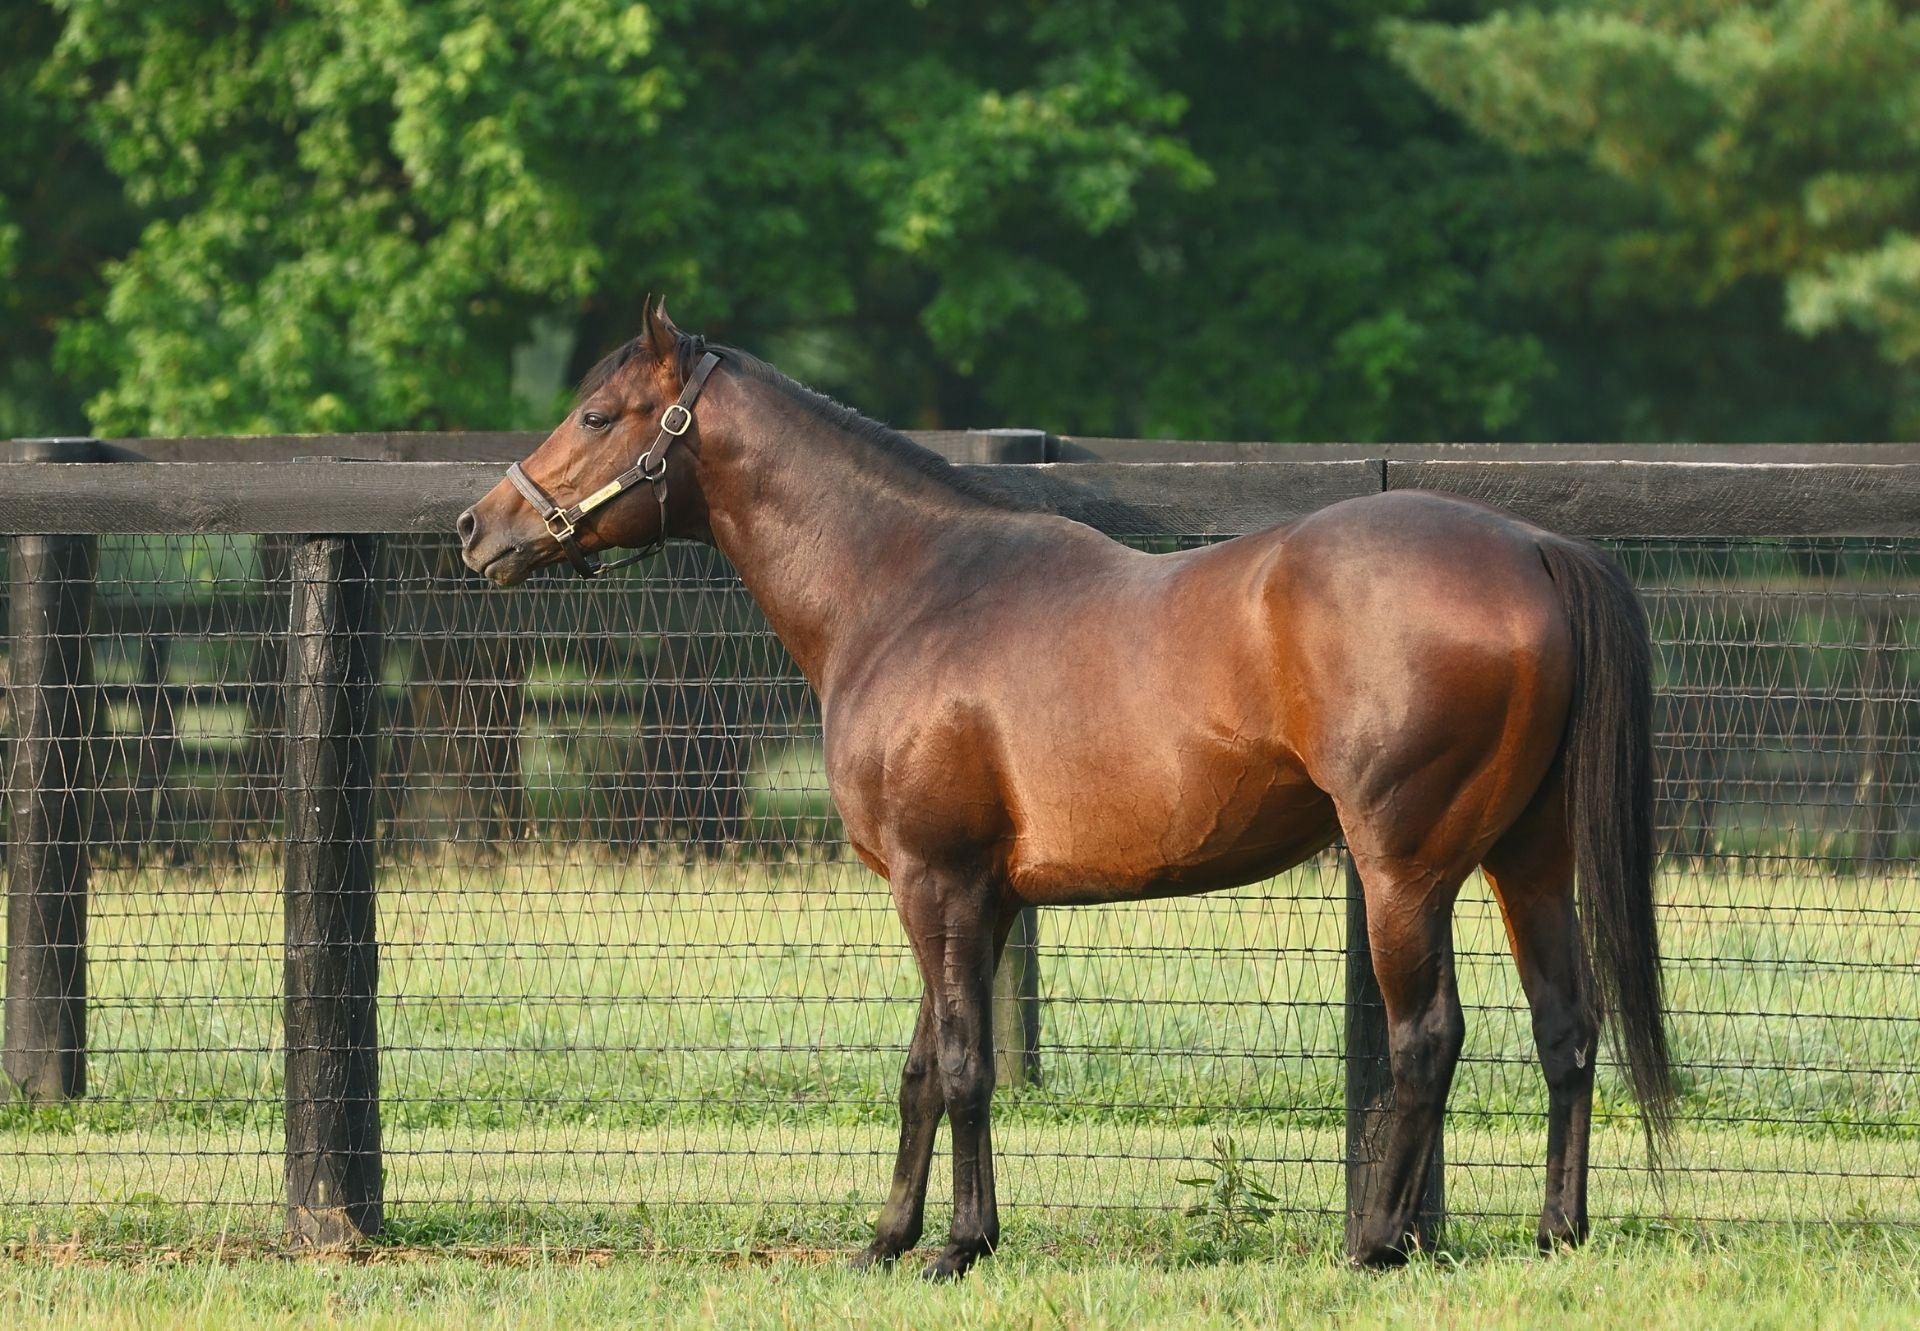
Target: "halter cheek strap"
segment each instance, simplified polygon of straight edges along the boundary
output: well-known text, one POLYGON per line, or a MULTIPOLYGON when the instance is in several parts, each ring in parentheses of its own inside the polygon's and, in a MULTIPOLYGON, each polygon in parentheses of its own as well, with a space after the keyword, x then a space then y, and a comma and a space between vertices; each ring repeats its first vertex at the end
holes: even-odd
POLYGON ((544 523, 577 574, 585 579, 646 559, 664 549, 667 493, 667 453, 674 440, 686 435, 694 423, 692 409, 713 369, 720 363, 719 354, 705 351, 686 383, 678 400, 663 412, 659 431, 650 447, 612 481, 572 505, 560 507, 515 462, 508 468, 507 477, 544 523), (657 539, 642 550, 619 560, 602 563, 581 545, 577 526, 588 514, 643 483, 650 485, 659 506, 661 522, 657 539))

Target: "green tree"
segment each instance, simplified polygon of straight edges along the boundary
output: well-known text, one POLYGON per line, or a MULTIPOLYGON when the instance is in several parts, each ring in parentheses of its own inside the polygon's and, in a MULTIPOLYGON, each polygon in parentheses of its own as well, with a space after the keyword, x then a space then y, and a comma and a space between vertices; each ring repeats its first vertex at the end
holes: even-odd
POLYGON ((624 5, 608 0, 290 3, 184 0, 148 7, 70 0, 55 71, 133 199, 151 217, 135 250, 115 267, 103 316, 74 326, 65 344, 70 363, 105 370, 112 384, 90 404, 99 427, 118 431, 479 425, 546 415, 552 404, 514 401, 508 357, 541 319, 574 335, 576 366, 634 327, 645 290, 670 290, 699 325, 718 331, 821 327, 889 312, 888 292, 913 310, 917 346, 965 347, 972 323, 1011 317, 1049 296, 1048 265, 994 245, 993 220, 1015 206, 1067 231, 1112 227, 1148 176, 1198 182, 1203 171, 1165 129, 1180 105, 1148 82, 1134 54, 1151 36, 1124 5, 1017 6, 960 17, 881 4, 624 5), (933 59, 962 35, 970 60, 933 59))
MULTIPOLYGON (((1757 269, 1716 272, 1711 247, 1656 190, 1599 174, 1573 149, 1519 157, 1463 126, 1436 72, 1493 22, 1387 28, 1411 79, 1382 44, 1383 21, 1484 14, 1476 0, 1194 5, 1168 0, 1002 0, 958 7, 876 0, 663 0, 160 0, 62 0, 34 14, 58 39, 31 84, 70 137, 76 123, 119 181, 139 236, 94 246, 85 281, 40 326, 60 331, 61 393, 86 393, 93 427, 112 433, 480 427, 546 422, 559 386, 636 328, 645 293, 667 291, 687 324, 758 349, 808 380, 901 425, 1031 424, 1071 432, 1265 438, 1848 437, 1884 432, 1892 369, 1842 328, 1811 342, 1780 327, 1778 281, 1757 269)), ((1837 312, 1799 316, 1810 329, 1860 321, 1837 312)))
POLYGON ((102 261, 131 244, 139 224, 116 179, 84 136, 76 109, 62 98, 49 96, 43 78, 47 58, 61 32, 60 16, 44 6, 22 5, 9 11, 8 43, 0 51, 0 125, 6 126, 7 142, 0 154, 0 437, 84 430, 82 403, 94 384, 57 372, 52 354, 61 323, 92 309, 103 295, 102 261))
POLYGON ((1475 173, 1508 169, 1457 130, 1378 56, 1371 25, 1407 5, 1209 9, 1114 0, 951 7, 828 3, 623 6, 608 0, 286 3, 184 0, 143 8, 69 0, 52 77, 148 219, 138 244, 113 270, 104 310, 68 328, 64 363, 108 380, 90 404, 98 428, 133 433, 497 425, 545 418, 553 403, 515 394, 509 359, 537 328, 562 345, 574 371, 633 327, 645 292, 668 290, 694 325, 761 346, 802 374, 909 425, 1024 421, 1085 430, 1359 437, 1490 432, 1512 427, 1548 364, 1524 328, 1495 327, 1477 275, 1505 232, 1475 173))
POLYGON ((1377 439, 1497 435, 1518 425, 1531 392, 1551 369, 1538 343, 1488 299, 1479 275, 1515 234, 1492 186, 1512 172, 1501 156, 1470 140, 1383 57, 1373 34, 1381 16, 1426 8, 1416 0, 1372 0, 1344 6, 1239 4, 1191 9, 1154 55, 1153 69, 1189 108, 1179 124, 1184 141, 1210 173, 1207 188, 1145 193, 1130 225, 1090 239, 1066 238, 1060 264, 1071 280, 1058 321, 997 329, 994 359, 980 361, 989 401, 1024 408, 1043 424, 1064 419, 1082 430, 1192 437, 1377 439))
POLYGON ((1577 160, 1612 183, 1613 232, 1592 254, 1600 283, 1683 316, 1721 309, 1746 311, 1806 337, 1808 365, 1764 355, 1783 371, 1775 380, 1870 429, 1872 397, 1893 414, 1879 426, 1909 434, 1920 421, 1920 398, 1912 368, 1920 359, 1920 127, 1912 112, 1920 87, 1920 14, 1888 0, 1834 0, 1814 6, 1787 0, 1590 0, 1575 4, 1492 14, 1461 26, 1412 21, 1391 29, 1392 53, 1422 86, 1488 138, 1540 164, 1577 160))

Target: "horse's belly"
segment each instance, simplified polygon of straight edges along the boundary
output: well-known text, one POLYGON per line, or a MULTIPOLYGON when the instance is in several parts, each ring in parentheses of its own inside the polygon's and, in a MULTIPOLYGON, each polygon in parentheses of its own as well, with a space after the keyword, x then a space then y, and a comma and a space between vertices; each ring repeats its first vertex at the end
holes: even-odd
POLYGON ((1007 864, 1008 883, 1019 898, 1034 904, 1111 901, 1199 892, 1256 881, 1300 862, 1329 843, 1338 831, 1331 801, 1290 760, 1269 756, 1255 762, 1187 761, 1161 771, 1103 768, 1093 779, 1054 779, 1046 799, 1013 800, 1017 822, 1007 864))

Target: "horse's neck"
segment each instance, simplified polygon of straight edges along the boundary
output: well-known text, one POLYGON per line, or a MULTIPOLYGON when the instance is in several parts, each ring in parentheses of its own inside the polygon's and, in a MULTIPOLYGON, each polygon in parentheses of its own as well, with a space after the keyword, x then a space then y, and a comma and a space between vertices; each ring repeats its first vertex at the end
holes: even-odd
POLYGON ((777 396, 779 390, 757 385, 748 395, 749 405, 732 423, 735 438, 702 468, 709 530, 815 690, 826 693, 838 662, 859 658, 865 643, 887 632, 926 600, 944 545, 970 517, 993 511, 859 436, 777 396))

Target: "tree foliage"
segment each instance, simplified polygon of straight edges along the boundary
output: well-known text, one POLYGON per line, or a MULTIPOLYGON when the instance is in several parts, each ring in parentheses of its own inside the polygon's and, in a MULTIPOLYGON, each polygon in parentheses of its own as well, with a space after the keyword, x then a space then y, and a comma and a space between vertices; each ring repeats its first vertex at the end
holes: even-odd
MULTIPOLYGON (((1845 437, 1883 430, 1891 370, 1864 348, 1870 335, 1898 362, 1903 336, 1870 313, 1899 290, 1904 248, 1854 247, 1852 266, 1788 260, 1752 209, 1717 242, 1702 218, 1726 184, 1696 181, 1691 212, 1656 171, 1597 173, 1591 163, 1693 154, 1685 135, 1712 135, 1714 94, 1661 74, 1649 51, 1685 35, 1617 8, 1600 28, 1662 109, 1601 142, 1570 107, 1584 55, 1529 86, 1523 68, 1573 44, 1579 15, 1506 16, 1424 0, 1190 6, 1173 0, 1001 0, 949 6, 888 0, 153 0, 60 0, 32 8, 29 39, 0 56, 0 98, 17 133, 0 172, 0 274, 13 274, 0 389, 17 422, 130 434, 510 426, 549 420, 559 384, 634 329, 646 293, 667 292, 687 325, 750 346, 818 385, 902 425, 1026 424, 1066 431, 1264 438, 1845 437), (94 220, 78 228, 45 202, 49 180, 71 181, 94 220), (1817 342, 1782 330, 1779 277, 1793 278, 1792 316, 1817 342)), ((1889 176, 1821 187, 1832 212, 1897 211, 1889 176)), ((1802 156, 1818 159, 1851 123, 1839 112, 1802 156)))
POLYGON ((1143 179, 1200 180, 1203 170, 1166 130, 1180 103, 1147 79, 1135 55, 1157 28, 1126 6, 1082 2, 984 12, 961 20, 889 5, 731 3, 642 7, 607 0, 297 1, 183 0, 147 8, 71 0, 55 66, 132 199, 153 214, 133 252, 111 270, 103 317, 76 327, 66 349, 77 364, 111 368, 112 384, 91 406, 104 429, 158 431, 494 424, 516 415, 507 356, 541 317, 575 327, 586 355, 631 329, 646 289, 669 289, 701 326, 763 330, 884 313, 890 285, 944 363, 964 368, 982 329, 1066 297, 1056 266, 1005 244, 1004 214, 1029 209, 1061 231, 1098 234, 1126 218, 1143 179), (923 57, 963 31, 968 60, 923 57))
POLYGON ((138 222, 118 183, 81 132, 77 108, 41 85, 46 61, 62 29, 57 14, 41 6, 17 6, 9 11, 9 42, 0 49, 0 126, 5 126, 6 142, 0 153, 0 437, 84 428, 82 402, 92 385, 86 378, 59 374, 53 364, 54 345, 61 324, 88 315, 100 295, 100 263, 132 243, 138 222))
MULTIPOLYGON (((1698 309, 1757 286, 1775 294, 1787 324, 1806 336, 1852 330, 1897 371, 1920 363, 1920 72, 1920 13, 1890 0, 1731 0, 1589 0, 1575 5, 1495 13, 1471 24, 1406 23, 1393 28, 1391 49, 1422 86, 1490 138, 1532 159, 1575 156, 1638 194, 1649 205, 1646 219, 1615 237, 1616 271, 1641 290, 1663 289, 1698 309)), ((1903 430, 1920 423, 1920 402, 1909 370, 1882 379, 1903 430)), ((1819 379, 1793 376, 1805 390, 1822 391, 1819 379)))

